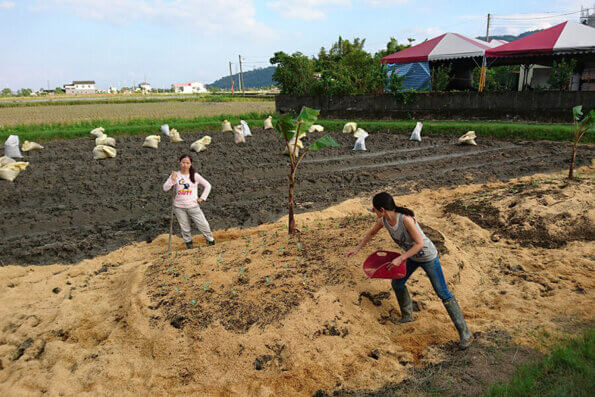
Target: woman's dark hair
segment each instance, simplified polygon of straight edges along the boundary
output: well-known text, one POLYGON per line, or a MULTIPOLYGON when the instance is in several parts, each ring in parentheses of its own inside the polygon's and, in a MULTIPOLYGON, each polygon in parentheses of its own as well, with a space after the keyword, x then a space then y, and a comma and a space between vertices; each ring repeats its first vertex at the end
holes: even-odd
POLYGON ((187 154, 183 154, 179 159, 179 163, 180 162, 185 158, 187 158, 190 160, 191 164, 189 171, 189 173, 190 179, 192 183, 195 183, 195 174, 196 172, 193 166, 192 165, 193 161, 191 156, 187 154))
POLYGON ((373 198, 373 207, 378 210, 383 209, 390 211, 394 211, 409 216, 414 217, 414 212, 409 209, 404 207, 400 207, 396 205, 393 198, 389 193, 385 192, 377 193, 373 198))

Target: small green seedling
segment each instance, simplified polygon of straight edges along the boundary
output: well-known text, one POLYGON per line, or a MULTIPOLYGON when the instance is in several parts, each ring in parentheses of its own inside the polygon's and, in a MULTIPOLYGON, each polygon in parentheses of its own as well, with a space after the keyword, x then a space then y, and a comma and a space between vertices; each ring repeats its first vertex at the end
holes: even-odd
POLYGON ((206 282, 208 283, 204 283, 203 286, 203 290, 206 291, 207 291, 208 287, 210 286, 211 282, 206 282))
POLYGON ((297 246, 298 251, 301 251, 302 248, 301 243, 299 243, 298 241, 297 246))
POLYGON ((190 280, 189 279, 189 276, 187 275, 184 276, 186 281, 190 280))
POLYGON ((239 275, 240 278, 243 274, 244 272, 244 269, 242 268, 240 268, 239 275))
POLYGON ((191 302, 191 303, 194 307, 195 305, 196 307, 197 301, 193 299, 191 302))
POLYGON ((281 254, 284 254, 285 251, 285 247, 280 247, 280 250, 281 254))
POLYGON ((223 258, 221 257, 217 259, 217 262, 220 263, 222 262, 223 258))
POLYGON ((176 286, 174 289, 175 292, 178 292, 178 288, 176 286))
POLYGON ((285 268, 288 269, 288 264, 285 264, 285 268))
POLYGON ((236 296, 236 293, 234 289, 233 288, 231 292, 233 296, 236 296))
POLYGON ((266 284, 269 285, 270 283, 270 279, 267 275, 266 280, 266 284))

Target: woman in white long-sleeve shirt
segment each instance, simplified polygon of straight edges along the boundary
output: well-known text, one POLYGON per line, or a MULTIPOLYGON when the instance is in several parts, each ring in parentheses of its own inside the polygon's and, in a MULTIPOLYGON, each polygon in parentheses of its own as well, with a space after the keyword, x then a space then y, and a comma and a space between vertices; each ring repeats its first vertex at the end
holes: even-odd
POLYGON ((209 182, 196 172, 192 164, 192 159, 189 155, 185 154, 180 157, 180 172, 173 171, 163 185, 163 190, 167 191, 175 186, 176 192, 173 204, 175 214, 181 229, 182 238, 188 249, 193 248, 190 219, 192 220, 200 231, 204 236, 208 245, 214 245, 215 241, 208 222, 205 217, 199 205, 201 203, 206 200, 211 190, 211 186, 209 182), (204 188, 200 197, 198 197, 198 185, 202 185, 204 188))

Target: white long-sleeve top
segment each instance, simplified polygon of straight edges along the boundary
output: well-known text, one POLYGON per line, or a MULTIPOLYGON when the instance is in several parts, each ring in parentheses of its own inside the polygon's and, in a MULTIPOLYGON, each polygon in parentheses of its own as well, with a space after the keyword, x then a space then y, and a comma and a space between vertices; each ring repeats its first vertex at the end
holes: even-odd
MULTIPOLYGON (((175 184, 177 191, 175 196, 173 206, 180 208, 191 208, 197 206, 198 192, 198 185, 202 185, 204 188, 200 197, 203 201, 206 200, 211 190, 211 184, 199 174, 195 172, 195 183, 191 182, 189 174, 182 174, 179 170, 177 173, 177 178, 175 184)), ((174 185, 171 179, 171 175, 169 175, 163 186, 163 190, 166 191, 170 190, 174 185)))

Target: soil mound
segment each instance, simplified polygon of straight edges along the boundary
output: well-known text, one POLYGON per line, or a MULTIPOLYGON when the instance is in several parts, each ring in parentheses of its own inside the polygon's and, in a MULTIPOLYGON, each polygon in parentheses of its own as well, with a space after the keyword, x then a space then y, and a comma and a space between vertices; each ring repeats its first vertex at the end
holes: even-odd
MULTIPOLYGON (((483 192, 507 190, 523 182, 527 193, 543 188, 527 180, 443 189, 399 197, 400 204, 414 208, 419 221, 441 235, 447 252, 440 256, 449 289, 457 296, 472 332, 479 336, 475 346, 467 352, 455 352, 456 330, 422 270, 414 274, 408 284, 417 309, 414 323, 396 324, 399 313, 389 281, 367 279, 360 267, 367 254, 381 248, 394 249, 394 243, 384 231, 354 258, 345 259, 342 254, 357 244, 373 221, 369 212, 369 200, 352 199, 325 210, 298 215, 299 234, 287 237, 284 222, 216 232, 217 245, 186 252, 182 240, 174 239, 174 253, 163 255, 167 247, 167 234, 148 242, 135 243, 103 256, 74 265, 0 266, 0 395, 93 394, 310 395, 355 390, 386 391, 408 378, 408 385, 417 385, 440 364, 499 358, 492 349, 518 344, 540 350, 553 338, 594 324, 595 280, 592 259, 594 241, 570 241, 560 248, 529 247, 505 236, 493 242, 492 233, 465 216, 443 210, 446 205, 483 192), (494 329, 511 335, 512 340, 493 337, 494 329)), ((578 217, 591 204, 593 169, 586 170, 581 181, 564 188, 566 211, 578 217)), ((450 374, 482 379, 492 365, 466 370, 454 364, 450 374)), ((499 209, 505 208, 511 197, 495 195, 491 205, 499 209)), ((522 348, 516 358, 532 358, 531 350, 522 348)), ((532 214, 544 216, 549 207, 537 207, 532 214)), ((444 388, 447 380, 436 377, 436 386, 444 388)), ((563 182, 559 175, 551 176, 553 186, 563 182)), ((479 390, 478 381, 462 392, 479 390)), ((541 196, 549 201, 558 188, 541 196)))
MULTIPOLYGON (((141 147, 144 136, 117 137, 118 156, 112 160, 92 161, 93 140, 89 139, 48 142, 43 151, 26 152, 24 159, 32 164, 14 183, 0 180, 0 215, 3 221, 0 225, 0 264, 30 264, 72 263, 111 251, 136 241, 149 241, 168 230, 170 195, 163 192, 161 186, 172 170, 178 168, 177 160, 181 154, 189 152, 189 144, 205 134, 198 132, 183 134, 184 143, 162 142, 158 151, 141 147)), ((558 171, 568 167, 570 147, 566 144, 546 142, 512 142, 482 139, 478 147, 458 146, 454 137, 425 137, 422 142, 409 141, 408 136, 385 132, 371 134, 366 141, 368 152, 352 152, 353 138, 347 134, 330 132, 342 146, 311 153, 301 163, 297 178, 297 211, 317 210, 357 196, 388 189, 399 195, 427 188, 509 179, 538 172, 558 171)), ((250 227, 275 221, 284 214, 287 195, 287 158, 281 154, 284 144, 276 132, 253 128, 253 135, 245 145, 235 145, 231 133, 211 133, 213 141, 208 150, 194 156, 196 168, 214 186, 209 199, 202 207, 212 227, 218 229, 240 226, 250 227)), ((595 156, 595 146, 586 146, 579 149, 578 164, 585 165, 595 156)), ((309 134, 305 143, 316 139, 315 134, 309 134)))

